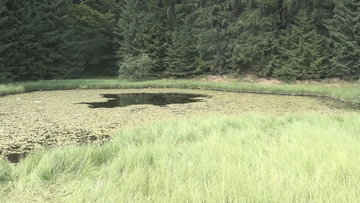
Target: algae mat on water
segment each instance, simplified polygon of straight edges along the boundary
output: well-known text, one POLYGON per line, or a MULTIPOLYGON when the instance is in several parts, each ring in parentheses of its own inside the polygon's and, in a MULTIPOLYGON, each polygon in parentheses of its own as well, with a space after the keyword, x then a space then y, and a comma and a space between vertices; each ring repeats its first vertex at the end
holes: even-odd
POLYGON ((35 149, 51 146, 67 145, 94 142, 101 143, 110 138, 117 132, 125 128, 141 125, 156 121, 166 121, 174 119, 189 117, 197 117, 209 115, 240 115, 246 113, 252 113, 278 116, 289 113, 296 114, 307 112, 332 113, 342 113, 347 111, 328 107, 319 100, 315 98, 267 95, 233 93, 216 91, 169 89, 115 89, 111 90, 77 90, 55 91, 43 91, 0 97, 0 156, 7 156, 27 153, 35 149), (164 106, 144 105, 136 105, 124 107, 93 109, 84 103, 108 101, 100 95, 106 94, 137 93, 152 93, 184 93, 209 95, 198 102, 183 104, 172 104, 164 106))

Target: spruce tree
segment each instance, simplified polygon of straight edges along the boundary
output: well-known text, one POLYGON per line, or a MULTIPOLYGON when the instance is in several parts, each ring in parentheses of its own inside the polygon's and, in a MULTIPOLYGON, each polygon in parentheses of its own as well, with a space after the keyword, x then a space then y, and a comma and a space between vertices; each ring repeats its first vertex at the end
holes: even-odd
POLYGON ((228 44, 228 28, 232 20, 231 7, 233 1, 229 2, 230 1, 221 0, 219 1, 202 1, 197 3, 198 7, 196 11, 191 15, 195 15, 196 20, 194 23, 194 31, 196 35, 197 43, 197 48, 199 52, 199 58, 197 61, 197 65, 199 69, 203 72, 210 72, 214 74, 224 74, 228 72, 227 68, 226 56, 228 44))
POLYGON ((8 37, 14 34, 15 30, 10 28, 9 26, 11 22, 10 21, 10 14, 7 8, 6 4, 7 0, 0 0, 0 28, 1 32, 0 39, 0 83, 4 83, 12 80, 11 70, 7 67, 5 66, 6 58, 6 53, 11 45, 11 43, 8 39, 8 37))
POLYGON ((29 74, 37 73, 38 78, 46 79, 67 78, 75 77, 82 72, 84 65, 83 57, 80 52, 79 48, 81 45, 80 37, 75 34, 75 22, 69 14, 70 12, 71 0, 38 0, 36 6, 37 14, 34 18, 36 23, 35 32, 34 43, 40 44, 35 54, 36 59, 33 64, 29 64, 29 74))
POLYGON ((86 68, 83 74, 86 75, 112 75, 116 74, 117 70, 115 55, 115 50, 113 41, 114 39, 113 29, 116 25, 116 22, 119 16, 118 15, 121 3, 116 0, 81 0, 79 3, 72 6, 72 16, 76 21, 77 34, 81 36, 84 42, 81 53, 83 53, 86 61, 86 68))
POLYGON ((273 76, 297 79, 320 79, 328 76, 355 79, 359 73, 359 33, 359 9, 359 4, 354 0, 337 1, 334 9, 334 0, 305 0, 301 1, 291 0, 208 0, 146 0, 40 0, 36 1, 0 0, 0 77, 2 81, 17 80, 63 78, 75 76, 84 66, 84 60, 87 68, 82 74, 112 74, 118 68, 123 76, 130 77, 137 73, 136 79, 168 76, 173 77, 186 77, 201 73, 223 74, 240 73, 250 70, 263 77, 273 76), (326 67, 326 54, 321 36, 330 35, 329 47, 332 52, 332 66, 326 67), (307 10, 307 15, 301 12, 307 10), (333 20, 326 20, 332 16, 333 20))
POLYGON ((127 65, 123 65, 122 63, 130 60, 125 60, 126 57, 136 60, 140 58, 144 55, 148 56, 154 65, 151 69, 150 72, 151 77, 162 77, 165 69, 164 63, 164 59, 166 56, 167 40, 165 36, 165 33, 167 29, 167 17, 166 6, 159 0, 150 1, 134 0, 126 0, 121 13, 115 32, 116 38, 115 42, 119 48, 117 52, 118 64, 119 67, 130 67, 127 65))
POLYGON ((117 64, 121 63, 125 56, 137 56, 142 52, 133 45, 133 42, 139 29, 140 25, 141 14, 144 9, 145 11, 145 2, 140 0, 127 0, 121 8, 120 15, 119 19, 114 30, 115 39, 114 37, 114 43, 116 50, 115 52, 117 60, 117 64))
MULTIPOLYGON (((115 37, 114 39, 115 47, 117 48, 116 55, 117 60, 117 64, 119 68, 119 76, 123 78, 132 78, 141 79, 144 75, 135 76, 136 68, 139 66, 135 64, 131 61, 140 61, 141 55, 146 53, 146 49, 145 45, 140 44, 136 44, 135 41, 140 33, 142 19, 145 17, 141 15, 146 9, 146 2, 142 0, 126 0, 121 8, 121 12, 120 17, 114 30, 115 37)), ((147 55, 146 60, 152 60, 147 55)), ((146 76, 150 75, 147 72, 146 76)))
POLYGON ((6 72, 5 76, 7 80, 21 80, 30 78, 35 79, 28 75, 29 71, 29 65, 35 61, 35 57, 33 55, 36 51, 39 44, 35 43, 34 42, 35 23, 32 18, 35 14, 35 6, 36 6, 34 1, 25 1, 15 0, 5 2, 6 8, 2 15, 6 20, 1 26, 2 31, 0 39, 1 39, 1 51, 2 65, 6 72))
POLYGON ((331 76, 345 79, 349 79, 358 80, 360 75, 360 6, 360 2, 355 0, 345 0, 343 1, 336 1, 334 9, 334 15, 332 19, 325 22, 325 25, 329 32, 330 51, 332 51, 331 64, 331 68, 328 69, 331 74, 331 76))
POLYGON ((255 73, 261 77, 266 77, 272 75, 272 68, 269 62, 273 58, 275 46, 277 42, 276 35, 275 35, 280 23, 279 15, 277 12, 279 9, 277 0, 256 1, 246 0, 238 2, 231 9, 235 10, 230 13, 236 14, 233 23, 229 23, 228 31, 226 56, 227 68, 233 73, 255 73))
POLYGON ((31 80, 75 77, 83 68, 82 58, 78 53, 78 44, 79 38, 73 33, 74 22, 69 15, 71 0, 40 0, 38 1, 8 1, 6 5, 8 10, 7 23, 5 23, 3 29, 5 34, 1 36, 1 44, 7 49, 2 49, 2 61, 4 66, 11 77, 11 80, 31 80))
POLYGON ((274 76, 280 79, 288 81, 309 79, 316 80, 325 78, 327 74, 328 68, 327 59, 328 61, 328 54, 326 48, 326 42, 324 36, 320 35, 317 30, 314 21, 316 15, 316 11, 310 12, 307 10, 302 10, 295 16, 293 25, 291 23, 291 31, 282 31, 284 34, 280 36, 279 41, 280 43, 278 47, 279 55, 273 60, 277 60, 277 66, 274 71, 274 76))
POLYGON ((167 56, 165 59, 165 63, 167 68, 165 75, 168 77, 188 77, 193 76, 198 73, 197 67, 196 65, 196 61, 199 55, 196 46, 196 42, 195 37, 193 33, 191 25, 189 20, 185 19, 174 31, 170 32, 170 38, 171 42, 167 50, 167 56))
POLYGON ((274 41, 275 41, 274 29, 276 21, 276 16, 272 11, 267 12, 259 5, 255 4, 255 5, 247 7, 244 6, 234 24, 230 28, 232 42, 228 44, 227 61, 228 65, 239 73, 246 71, 256 71, 263 76, 268 76, 266 65, 271 55, 274 41))

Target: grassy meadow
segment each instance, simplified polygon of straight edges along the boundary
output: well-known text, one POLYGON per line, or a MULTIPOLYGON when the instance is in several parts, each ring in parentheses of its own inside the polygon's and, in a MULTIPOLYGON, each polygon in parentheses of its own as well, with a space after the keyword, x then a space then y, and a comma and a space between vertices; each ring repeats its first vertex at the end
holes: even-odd
POLYGON ((171 88, 194 89, 210 90, 229 91, 247 93, 286 95, 311 96, 324 97, 332 98, 346 102, 356 103, 360 103, 358 87, 357 83, 349 83, 339 82, 335 84, 329 83, 312 83, 290 84, 260 84, 256 82, 245 82, 234 80, 223 82, 217 82, 197 80, 174 80, 166 79, 162 80, 140 81, 132 81, 113 79, 76 79, 72 80, 56 80, 46 81, 24 82, 0 85, 0 96, 4 95, 35 91, 44 90, 57 90, 80 89, 117 89, 140 88, 171 88))
POLYGON ((3 160, 0 165, 0 202, 210 202, 357 202, 360 194, 360 171, 359 167, 360 159, 360 117, 352 113, 344 115, 321 115, 317 114, 289 115, 279 117, 248 115, 233 117, 212 116, 205 118, 193 118, 165 123, 158 123, 121 132, 116 138, 101 146, 70 146, 62 148, 55 148, 49 151, 37 151, 30 155, 16 166, 11 165, 3 160))
MULTIPOLYGON (((34 151, 15 166, 4 159, 0 160, 0 202, 8 203, 13 202, 159 202, 301 202, 358 202, 360 182, 360 119, 359 112, 347 112, 340 113, 329 113, 309 112, 280 115, 267 115, 249 112, 237 115, 216 114, 161 121, 122 130, 111 140, 101 145, 91 144, 79 146, 66 146, 34 151)), ((332 86, 321 84, 264 84, 231 82, 216 82, 185 80, 163 80, 139 82, 122 81, 114 79, 82 79, 84 80, 24 82, 0 86, 0 94, 4 95, 41 90, 132 88, 174 88, 212 90, 287 95, 303 95, 329 97, 357 104, 357 85, 344 85, 332 86)))

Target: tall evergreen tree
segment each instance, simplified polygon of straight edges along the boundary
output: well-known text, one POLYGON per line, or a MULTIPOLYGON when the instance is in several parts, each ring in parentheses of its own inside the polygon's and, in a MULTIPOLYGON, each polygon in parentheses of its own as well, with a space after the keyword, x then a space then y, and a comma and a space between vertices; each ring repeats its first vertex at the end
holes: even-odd
POLYGON ((40 0, 34 1, 0 0, 0 81, 63 78, 75 76, 85 67, 83 74, 114 74, 118 68, 122 77, 132 77, 138 79, 160 77, 187 77, 197 74, 224 74, 241 73, 250 70, 262 77, 275 76, 291 80, 296 79, 319 79, 330 76, 356 80, 360 74, 359 59, 359 3, 354 0, 335 1, 331 0, 215 0, 79 0, 40 0), (329 35, 332 66, 327 66, 327 53, 322 39, 323 35, 329 35))
POLYGON ((38 79, 32 75, 28 75, 29 71, 29 65, 35 61, 34 53, 35 53, 39 44, 34 41, 35 34, 34 36, 36 26, 33 18, 36 14, 36 6, 34 1, 7 1, 5 5, 6 5, 7 9, 7 23, 3 24, 2 30, 4 30, 6 34, 1 36, 1 43, 7 48, 2 51, 1 55, 3 59, 3 65, 7 72, 7 76, 8 80, 38 79))
POLYGON ((116 22, 119 16, 118 15, 122 1, 114 0, 82 0, 78 3, 73 5, 72 10, 72 17, 77 21, 77 31, 84 41, 85 42, 81 48, 85 58, 86 64, 86 68, 84 71, 84 75, 112 75, 116 74, 117 70, 115 55, 115 50, 113 41, 114 39, 113 29, 116 25, 116 22))
POLYGON ((165 63, 167 68, 166 71, 165 76, 169 77, 188 77, 193 76, 199 72, 196 65, 196 61, 199 55, 196 46, 196 40, 192 30, 191 25, 188 19, 184 19, 183 21, 174 31, 170 32, 170 38, 171 42, 167 50, 167 56, 165 59, 165 63))
POLYGON ((160 0, 147 1, 137 0, 126 0, 121 13, 119 21, 115 30, 116 38, 116 42, 119 48, 117 55, 119 67, 129 67, 128 65, 122 66, 122 62, 131 61, 123 59, 126 57, 136 60, 140 58, 145 54, 152 60, 154 65, 151 69, 149 75, 152 77, 162 77, 165 69, 164 63, 164 59, 166 56, 167 41, 165 35, 167 28, 166 21, 167 23, 167 18, 166 5, 160 0))
POLYGON ((325 25, 329 32, 330 36, 329 40, 332 53, 331 61, 332 65, 329 70, 333 77, 358 80, 360 75, 360 6, 360 2, 356 0, 345 0, 341 1, 335 1, 334 15, 331 20, 326 21, 325 25))
POLYGON ((223 74, 227 72, 226 55, 227 50, 228 27, 232 20, 231 6, 233 5, 233 1, 218 0, 216 1, 203 1, 197 2, 197 10, 192 14, 196 16, 196 21, 194 23, 194 30, 196 34, 197 42, 197 48, 199 51, 199 57, 198 64, 199 69, 205 72, 210 72, 216 74, 223 74))
POLYGON ((228 49, 227 58, 228 64, 239 73, 245 71, 256 71, 263 76, 268 76, 266 66, 268 61, 272 54, 273 44, 275 40, 275 33, 274 29, 276 26, 277 20, 277 16, 271 9, 267 9, 268 5, 256 4, 245 4, 240 6, 242 8, 239 12, 239 16, 230 28, 232 41, 229 45, 228 49))
POLYGON ((71 0, 40 0, 38 1, 8 1, 6 5, 9 11, 8 21, 2 29, 9 33, 6 35, 2 35, 1 43, 6 45, 7 49, 3 51, 2 55, 3 59, 3 63, 7 70, 11 70, 11 80, 33 80, 42 79, 65 78, 73 77, 79 73, 82 68, 82 62, 77 50, 78 45, 76 44, 79 40, 72 32, 74 24, 69 14, 71 0))
POLYGON ((69 14, 72 3, 71 0, 38 0, 36 6, 37 15, 34 18, 36 29, 34 39, 34 43, 39 44, 38 50, 34 54, 36 59, 33 64, 29 64, 29 74, 40 72, 36 77, 45 79, 64 78, 71 78, 77 76, 83 70, 84 66, 83 56, 81 54, 79 48, 81 44, 80 37, 75 34, 75 22, 69 14))
POLYGON ((155 66, 153 70, 153 75, 158 78, 163 77, 164 72, 166 68, 164 64, 164 58, 166 57, 166 53, 168 42, 165 36, 166 31, 169 29, 168 24, 169 20, 169 16, 167 14, 168 5, 167 4, 168 0, 148 0, 148 8, 145 14, 145 18, 143 20, 144 26, 142 26, 142 31, 143 35, 138 38, 140 43, 145 43, 147 47, 146 49, 149 57, 153 59, 155 63, 155 66))
MULTIPOLYGON (((141 79, 150 75, 148 68, 139 72, 138 73, 136 69, 140 66, 133 62, 138 62, 143 54, 146 54, 146 48, 144 44, 137 44, 136 41, 140 33, 142 21, 144 17, 142 14, 146 9, 146 1, 140 0, 127 0, 121 8, 121 12, 120 17, 114 30, 115 37, 114 42, 117 49, 116 53, 117 63, 119 69, 119 73, 120 77, 127 78, 132 78, 141 79), (141 72, 146 72, 145 74, 141 72), (140 73, 137 75, 135 74, 140 73)), ((146 61, 153 60, 146 55, 146 61)), ((152 64, 151 62, 148 63, 152 64)))
POLYGON ((290 25, 292 27, 290 32, 283 30, 284 34, 280 36, 279 41, 280 43, 278 47, 279 55, 273 59, 278 66, 274 71, 274 76, 281 79, 290 81, 295 79, 301 80, 312 79, 316 80, 325 78, 328 70, 327 62, 329 53, 327 54, 325 37, 319 34, 315 25, 314 18, 316 15, 316 11, 310 12, 306 9, 299 12, 294 19, 294 23, 290 25))
POLYGON ((11 17, 6 5, 7 0, 0 0, 0 33, 1 31, 0 40, 0 83, 7 82, 12 80, 11 70, 7 67, 5 65, 6 59, 5 54, 8 50, 11 45, 11 43, 8 39, 8 37, 13 35, 15 31, 14 29, 11 29, 10 24, 11 24, 10 17, 11 17))
POLYGON ((114 30, 115 37, 114 42, 117 49, 116 56, 118 60, 118 64, 121 63, 125 56, 139 56, 145 48, 144 46, 137 46, 134 42, 139 32, 142 20, 145 17, 141 15, 146 8, 146 2, 141 0, 127 0, 121 8, 121 14, 116 26, 114 30))

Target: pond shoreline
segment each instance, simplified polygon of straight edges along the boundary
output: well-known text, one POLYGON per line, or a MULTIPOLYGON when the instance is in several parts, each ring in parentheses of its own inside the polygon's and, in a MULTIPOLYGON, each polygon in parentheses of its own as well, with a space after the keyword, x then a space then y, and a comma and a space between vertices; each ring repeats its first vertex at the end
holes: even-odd
POLYGON ((240 115, 248 113, 264 114, 277 116, 292 113, 314 112, 329 113, 340 113, 345 111, 331 108, 322 104, 314 98, 306 97, 293 97, 284 95, 280 98, 275 95, 264 94, 260 95, 245 93, 218 91, 162 88, 147 88, 145 89, 113 89, 79 90, 39 91, 14 95, 10 95, 0 98, 5 105, 0 108, 1 119, 0 134, 2 138, 0 145, 1 156, 5 156, 28 153, 34 150, 55 146, 70 145, 77 145, 85 143, 102 143, 112 138, 117 132, 126 128, 140 126, 157 121, 164 121, 192 117, 199 117, 209 115, 240 115), (131 92, 148 92, 152 93, 163 92, 175 92, 211 95, 202 102, 168 105, 163 107, 148 105, 140 105, 108 109, 91 109, 85 104, 81 105, 80 102, 95 102, 107 100, 100 95, 106 93, 127 93, 131 92))
POLYGON ((56 80, 29 82, 12 83, 7 85, 0 85, 0 97, 6 95, 38 91, 72 90, 81 89, 132 89, 155 88, 175 88, 182 89, 205 90, 220 91, 244 93, 280 95, 300 96, 328 98, 340 101, 346 103, 351 103, 353 104, 360 103, 359 88, 356 83, 347 83, 343 85, 315 84, 267 84, 242 82, 226 81, 224 82, 195 80, 171 80, 131 81, 133 82, 111 79, 75 79, 71 80, 56 80))

